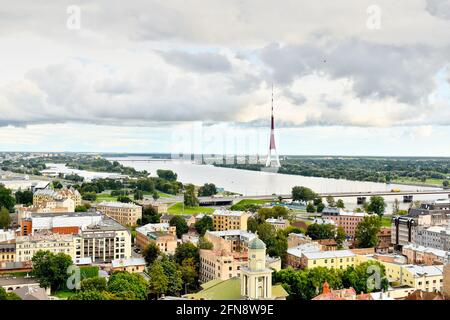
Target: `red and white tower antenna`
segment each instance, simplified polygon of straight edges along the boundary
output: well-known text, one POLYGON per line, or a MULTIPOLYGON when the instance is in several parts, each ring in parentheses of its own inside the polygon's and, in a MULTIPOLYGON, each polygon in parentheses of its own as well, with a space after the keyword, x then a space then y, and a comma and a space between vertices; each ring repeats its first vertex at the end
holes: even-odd
POLYGON ((268 155, 266 163, 266 167, 281 167, 281 166, 278 155, 276 150, 275 139, 274 117, 273 111, 274 109, 274 101, 273 86, 273 82, 272 85, 272 95, 271 116, 271 125, 270 142, 268 155))

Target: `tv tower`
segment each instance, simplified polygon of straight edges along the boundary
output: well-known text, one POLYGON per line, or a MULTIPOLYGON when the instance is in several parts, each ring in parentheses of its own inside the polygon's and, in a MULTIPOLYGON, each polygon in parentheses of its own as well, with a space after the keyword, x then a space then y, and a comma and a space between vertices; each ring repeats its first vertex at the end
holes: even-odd
POLYGON ((275 132, 274 125, 274 113, 273 115, 274 104, 273 83, 272 85, 272 95, 271 116, 271 127, 270 142, 268 155, 266 163, 266 167, 281 167, 281 166, 278 155, 276 150, 275 139, 274 130, 275 132))

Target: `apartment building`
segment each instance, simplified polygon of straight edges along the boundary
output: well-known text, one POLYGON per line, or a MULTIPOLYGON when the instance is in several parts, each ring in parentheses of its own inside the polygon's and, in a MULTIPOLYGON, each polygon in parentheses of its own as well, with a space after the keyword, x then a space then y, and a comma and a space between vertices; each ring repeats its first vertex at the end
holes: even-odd
POLYGON ((78 213, 51 214, 47 213, 34 215, 30 218, 22 220, 22 234, 27 233, 27 236, 17 237, 21 243, 21 248, 17 243, 16 261, 27 261, 26 259, 32 257, 31 249, 35 249, 55 246, 54 250, 58 249, 58 241, 62 241, 66 246, 59 246, 66 250, 70 247, 67 239, 73 238, 73 251, 68 252, 74 259, 91 258, 94 263, 108 263, 115 259, 131 258, 131 234, 129 230, 113 219, 104 215, 99 212, 82 212, 78 213), (19 255, 19 249, 31 251, 19 255), (36 242, 36 245, 31 245, 27 242, 36 242), (47 245, 46 241, 51 241, 47 245))
POLYGON ((325 208, 321 216, 325 219, 333 220, 337 227, 342 227, 347 235, 351 237, 354 237, 356 229, 358 225, 364 218, 367 214, 366 213, 350 212, 345 211, 340 208, 325 208))
POLYGON ((427 266, 411 265, 407 265, 402 268, 403 273, 402 282, 403 285, 407 285, 416 289, 417 290, 421 290, 427 292, 443 292, 443 265, 435 266, 427 266))
POLYGON ((411 264, 427 265, 431 265, 444 264, 446 260, 447 256, 447 251, 437 249, 413 244, 403 246, 401 253, 407 257, 407 262, 411 264))
POLYGON ((15 240, 10 240, 6 241, 0 242, 0 263, 9 262, 13 262, 15 261, 16 251, 16 244, 15 240))
POLYGON ((30 261, 37 252, 41 250, 45 251, 49 251, 55 254, 64 253, 73 258, 76 258, 75 252, 76 242, 81 239, 77 236, 71 235, 64 235, 49 232, 25 236, 20 236, 16 238, 16 251, 15 262, 21 262, 30 261))
POLYGON ((232 211, 223 209, 219 209, 214 211, 213 216, 213 220, 214 230, 218 231, 233 230, 242 230, 247 231, 247 222, 249 217, 251 216, 250 213, 242 211, 232 211))
POLYGON ((302 266, 302 257, 303 253, 308 252, 318 252, 322 250, 322 246, 317 243, 312 242, 308 243, 304 243, 297 246, 288 248, 286 256, 286 264, 294 268, 301 268, 302 266))
POLYGON ((288 248, 292 248, 307 243, 311 243, 312 241, 312 240, 309 236, 299 233, 301 234, 294 233, 290 233, 288 236, 288 248))
POLYGON ((416 228, 414 236, 413 242, 418 245, 446 251, 450 251, 450 228, 447 226, 434 226, 430 227, 420 227, 416 228))
POLYGON ((39 203, 39 205, 33 205, 28 207, 22 206, 24 205, 19 205, 15 207, 16 212, 18 213, 19 219, 29 216, 34 213, 54 213, 71 212, 75 212, 75 201, 69 198, 65 199, 57 199, 49 201, 44 201, 39 203))
POLYGON ((136 246, 142 250, 143 250, 151 243, 155 243, 159 247, 160 251, 166 253, 170 254, 174 254, 178 244, 178 240, 176 234, 176 226, 171 226, 167 223, 158 223, 156 224, 149 224, 136 228, 136 246))
POLYGON ((73 200, 75 207, 81 205, 82 201, 81 194, 76 189, 72 188, 65 188, 60 190, 44 189, 40 189, 36 191, 33 195, 33 205, 37 207, 45 207, 47 202, 52 202, 58 200, 70 199, 73 200))
POLYGON ((325 267, 330 268, 341 269, 345 269, 350 266, 355 266, 357 263, 357 255, 350 250, 336 250, 334 251, 321 251, 303 252, 301 258, 301 267, 304 268, 325 267))
POLYGON ((443 273, 443 292, 446 298, 449 299, 450 299, 450 264, 446 263, 444 266, 443 273))
POLYGON ((206 231, 204 238, 212 243, 216 250, 224 250, 230 252, 239 252, 248 250, 248 243, 258 235, 246 231, 240 230, 228 230, 226 231, 206 231))
POLYGON ((426 228, 438 226, 445 226, 448 224, 450 212, 450 204, 448 200, 443 201, 439 199, 438 201, 421 204, 421 208, 410 208, 407 216, 397 216, 392 218, 391 235, 391 241, 395 249, 400 250, 402 246, 406 245, 412 242, 416 244, 416 232, 419 227, 426 229, 426 228))
POLYGON ((112 202, 102 202, 96 205, 96 209, 106 215, 114 219, 123 225, 133 226, 137 224, 137 220, 142 218, 142 207, 132 203, 112 202))
POLYGON ((266 222, 272 225, 275 229, 275 230, 279 230, 286 229, 290 224, 288 220, 287 219, 279 218, 270 218, 266 219, 266 222))

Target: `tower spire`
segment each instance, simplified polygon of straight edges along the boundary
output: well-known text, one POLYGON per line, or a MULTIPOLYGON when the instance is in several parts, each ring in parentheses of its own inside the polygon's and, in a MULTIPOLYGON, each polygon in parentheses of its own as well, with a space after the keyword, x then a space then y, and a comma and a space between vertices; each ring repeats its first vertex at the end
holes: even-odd
POLYGON ((266 167, 281 167, 276 149, 275 141, 275 137, 274 130, 275 132, 274 121, 274 96, 273 81, 272 84, 272 91, 271 112, 271 129, 270 138, 269 151, 266 163, 266 167), (273 165, 272 162, 276 162, 273 165), (272 157, 274 157, 273 161, 272 157))

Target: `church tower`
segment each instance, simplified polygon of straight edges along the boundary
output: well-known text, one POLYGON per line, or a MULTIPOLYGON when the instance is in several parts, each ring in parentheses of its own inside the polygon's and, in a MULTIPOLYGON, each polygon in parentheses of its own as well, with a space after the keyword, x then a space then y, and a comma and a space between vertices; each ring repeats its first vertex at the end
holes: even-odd
POLYGON ((241 267, 241 296, 246 299, 259 300, 268 299, 272 299, 272 269, 266 268, 266 247, 263 241, 256 237, 248 243, 248 267, 241 267))

